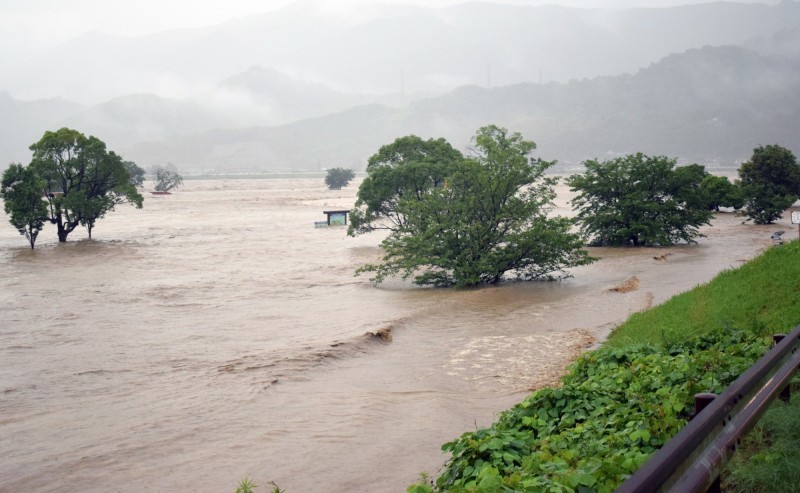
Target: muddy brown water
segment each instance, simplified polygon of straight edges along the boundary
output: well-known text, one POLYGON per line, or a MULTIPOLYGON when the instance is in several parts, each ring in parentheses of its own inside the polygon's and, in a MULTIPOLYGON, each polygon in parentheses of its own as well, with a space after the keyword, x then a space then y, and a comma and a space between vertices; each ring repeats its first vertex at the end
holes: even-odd
MULTIPOLYGON (((241 478, 275 482, 289 492, 400 492, 424 470, 434 475, 445 459, 439 446, 476 427, 490 424, 498 412, 523 399, 529 389, 555 382, 567 363, 631 314, 712 278, 720 270, 740 265, 771 244, 770 234, 777 229, 793 230, 787 219, 774 226, 743 225, 733 214, 719 214, 698 245, 651 249, 592 249, 600 262, 573 270, 574 277, 560 282, 515 283, 470 290, 413 289, 397 281, 376 288, 365 278, 352 276, 356 267, 377 257, 380 236, 347 237, 343 228, 314 229, 324 210, 351 208, 357 184, 339 192, 326 190, 321 179, 187 181, 185 188, 170 196, 147 197, 142 211, 124 205, 97 224, 93 241, 77 230, 66 244, 57 244, 52 227, 46 228, 34 252, 2 216, 0 219, 0 492, 233 491, 241 478), (635 276, 639 282, 633 289, 611 290, 635 276)), ((567 213, 568 192, 562 188, 556 213, 567 213)))

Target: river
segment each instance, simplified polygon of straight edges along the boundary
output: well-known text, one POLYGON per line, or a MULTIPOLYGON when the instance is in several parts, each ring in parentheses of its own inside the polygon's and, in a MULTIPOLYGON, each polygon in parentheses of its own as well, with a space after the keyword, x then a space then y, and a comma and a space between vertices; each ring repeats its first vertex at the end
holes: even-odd
MULTIPOLYGON (((324 210, 352 208, 358 183, 338 192, 325 189, 322 178, 191 180, 174 195, 147 197, 142 211, 124 205, 98 222, 90 241, 83 230, 74 232, 65 245, 57 243, 52 225, 45 228, 34 252, 2 215, 0 220, 0 492, 55 492, 162 491, 231 492, 245 476, 261 485, 273 480, 288 492, 401 492, 424 471, 434 474, 446 458, 439 447, 465 431, 490 424, 497 413, 521 400, 529 389, 554 383, 572 358, 598 341, 629 315, 712 278, 719 270, 737 266, 769 246, 771 231, 792 228, 786 221, 774 226, 743 225, 733 214, 719 214, 698 245, 667 248, 591 249, 600 262, 572 270, 575 277, 558 282, 511 283, 482 289, 444 290, 412 288, 397 281, 378 286, 352 274, 359 265, 379 258, 379 234, 348 238, 344 227, 315 228, 324 210), (638 289, 620 293, 611 289, 637 277, 638 289)), ((568 214, 568 191, 562 187, 555 213, 568 214)))

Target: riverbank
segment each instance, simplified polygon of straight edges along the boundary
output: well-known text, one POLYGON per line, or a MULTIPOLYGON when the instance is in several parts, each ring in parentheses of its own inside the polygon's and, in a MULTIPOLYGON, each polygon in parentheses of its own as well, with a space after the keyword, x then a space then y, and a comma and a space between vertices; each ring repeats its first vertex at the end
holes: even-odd
MULTIPOLYGON (((614 331, 600 349, 581 357, 558 389, 542 389, 505 413, 491 427, 467 434, 445 446, 454 456, 437 481, 438 491, 501 491, 501 484, 519 491, 538 491, 544 488, 589 488, 593 491, 612 491, 624 477, 645 462, 648 456, 682 427, 692 406, 691 396, 700 391, 719 392, 768 350, 772 333, 789 333, 800 321, 800 241, 775 247, 737 269, 726 270, 709 282, 672 298, 664 304, 636 314, 614 331), (695 343, 702 335, 703 343, 695 343)), ((787 491, 787 478, 800 478, 800 469, 791 458, 800 436, 793 430, 800 417, 775 427, 776 420, 788 415, 785 403, 777 403, 774 412, 778 418, 767 417, 760 439, 746 451, 751 456, 772 459, 759 474, 742 460, 736 461, 725 479, 731 491, 787 491)), ((421 493, 432 490, 421 483, 410 490, 421 493)))

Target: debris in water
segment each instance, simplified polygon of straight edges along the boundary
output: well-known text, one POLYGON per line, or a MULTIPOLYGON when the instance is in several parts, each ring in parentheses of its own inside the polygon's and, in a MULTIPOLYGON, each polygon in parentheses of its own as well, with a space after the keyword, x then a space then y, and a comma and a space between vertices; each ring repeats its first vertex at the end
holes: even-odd
POLYGON ((639 289, 640 282, 637 276, 633 276, 621 284, 615 287, 609 289, 609 291, 624 293, 635 291, 639 289))
POLYGON ((367 335, 380 340, 380 342, 387 343, 392 342, 392 337, 391 328, 383 328, 373 332, 367 332, 366 335, 367 335))

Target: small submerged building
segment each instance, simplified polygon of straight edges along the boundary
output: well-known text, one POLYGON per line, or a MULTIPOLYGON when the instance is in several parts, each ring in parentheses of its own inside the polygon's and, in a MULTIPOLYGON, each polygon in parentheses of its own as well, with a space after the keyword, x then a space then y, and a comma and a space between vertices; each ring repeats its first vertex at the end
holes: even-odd
POLYGON ((327 221, 319 221, 315 222, 315 227, 342 226, 347 225, 347 217, 350 211, 348 210, 334 210, 330 211, 322 211, 327 217, 327 221))

